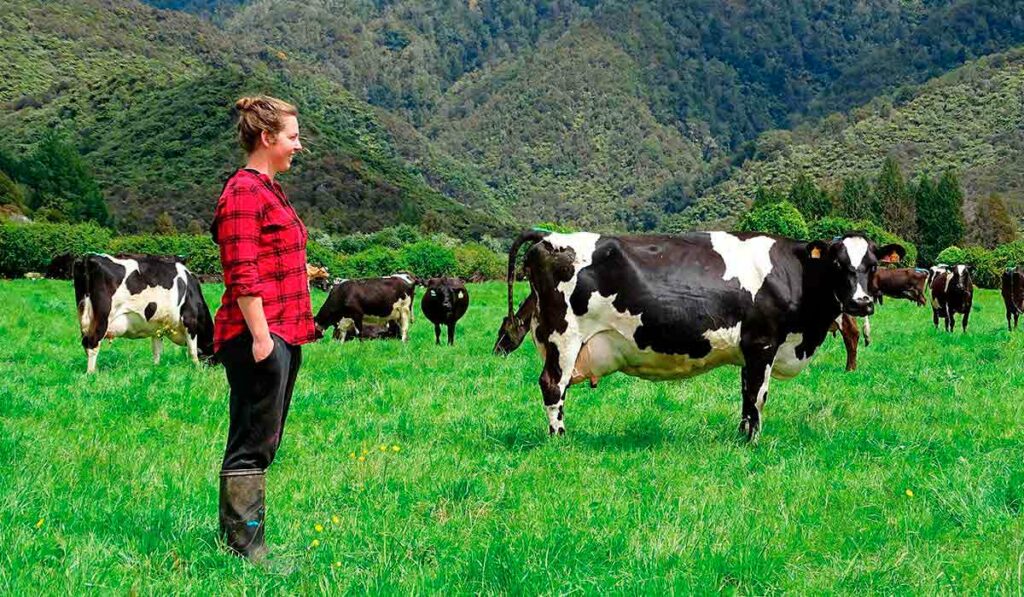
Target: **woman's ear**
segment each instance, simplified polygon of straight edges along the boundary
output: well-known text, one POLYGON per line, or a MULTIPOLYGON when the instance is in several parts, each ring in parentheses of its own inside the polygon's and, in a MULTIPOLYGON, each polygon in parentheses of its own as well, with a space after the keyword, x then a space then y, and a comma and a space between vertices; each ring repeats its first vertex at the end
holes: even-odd
POLYGON ((274 135, 271 135, 268 131, 264 130, 260 132, 261 146, 268 147, 272 146, 274 143, 274 135))

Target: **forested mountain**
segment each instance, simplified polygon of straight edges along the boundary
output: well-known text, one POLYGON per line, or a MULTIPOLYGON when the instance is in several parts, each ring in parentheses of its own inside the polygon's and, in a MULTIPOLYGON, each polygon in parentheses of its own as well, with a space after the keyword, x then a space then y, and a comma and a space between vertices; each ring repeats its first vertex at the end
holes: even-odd
MULTIPOLYGON (((804 166, 770 151, 800 156, 833 144, 850 159, 830 166, 873 169, 891 152, 908 168, 962 167, 969 192, 1003 191, 1012 202, 1018 196, 1006 174, 1017 151, 1013 134, 1000 134, 990 115, 1013 112, 1012 83, 990 76, 961 80, 956 93, 984 99, 985 111, 937 107, 922 99, 949 80, 940 76, 959 66, 1024 44, 1024 14, 1013 0, 763 0, 759 1, 555 0, 149 0, 153 6, 189 11, 202 18, 148 8, 129 0, 86 0, 69 4, 16 0, 0 16, 0 53, 12 74, 0 80, 0 125, 13 132, 0 150, 27 156, 48 128, 59 125, 93 170, 121 228, 146 228, 161 205, 181 224, 207 215, 213 184, 237 160, 226 110, 235 95, 252 90, 277 92, 299 103, 312 148, 289 179, 293 195, 316 225, 338 231, 373 229, 395 220, 478 234, 548 219, 603 230, 678 228, 730 216, 744 206, 751 185, 786 177, 772 169, 804 166), (881 125, 894 113, 939 137, 951 126, 967 139, 954 143, 918 139, 902 124, 881 125), (843 145, 870 125, 880 127, 863 147, 843 145)), ((1010 79, 1017 60, 1010 53, 1003 64, 1010 79)), ((967 69, 1002 68, 985 61, 967 69)), ((827 179, 831 169, 807 167, 827 179)))
POLYGON ((9 74, 0 81, 0 126, 5 132, 0 151, 13 179, 31 173, 30 153, 54 127, 80 152, 106 197, 117 228, 128 231, 149 228, 158 214, 167 210, 178 226, 207 223, 223 180, 242 158, 234 138, 229 106, 241 94, 267 92, 291 98, 300 106, 308 151, 299 157, 295 171, 284 178, 286 187, 309 225, 333 231, 373 230, 395 223, 427 224, 437 229, 471 235, 504 232, 508 226, 490 191, 444 154, 428 149, 414 131, 401 130, 402 146, 418 148, 404 157, 376 110, 350 95, 344 88, 261 43, 227 37, 214 27, 186 14, 156 10, 133 2, 89 0, 70 4, 22 0, 8 2, 0 16, 0 50, 9 74), (475 210, 463 205, 459 198, 472 200, 475 210))

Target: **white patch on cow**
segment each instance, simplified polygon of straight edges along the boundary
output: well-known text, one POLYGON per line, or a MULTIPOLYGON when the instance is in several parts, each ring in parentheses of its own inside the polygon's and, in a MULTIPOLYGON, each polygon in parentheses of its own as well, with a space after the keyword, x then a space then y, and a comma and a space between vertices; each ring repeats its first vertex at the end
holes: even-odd
POLYGON ((868 249, 868 242, 864 237, 854 236, 842 240, 845 247, 852 266, 857 267, 862 263, 868 249))
POLYGON ((95 372, 96 368, 97 359, 99 350, 99 344, 96 348, 86 349, 88 362, 87 367, 87 373, 91 374, 95 372))
POLYGON ((772 371, 772 365, 770 364, 766 366, 763 380, 756 396, 755 405, 760 415, 765 403, 769 387, 772 371))
POLYGON ((159 365, 161 356, 162 348, 162 337, 158 336, 154 336, 152 339, 152 344, 153 360, 155 365, 159 365))
POLYGON ((397 274, 394 274, 389 277, 400 279, 410 284, 414 284, 413 279, 408 274, 401 273, 397 274))
POLYGON ((870 322, 869 317, 865 316, 863 319, 863 332, 866 346, 870 342, 870 322))
POLYGON ((708 340, 712 347, 712 350, 727 350, 739 348, 741 333, 740 335, 741 323, 737 323, 735 326, 728 328, 722 328, 715 330, 708 330, 703 333, 703 337, 708 340))
POLYGON ((961 278, 965 275, 967 267, 966 265, 957 265, 955 268, 958 274, 961 278))
POLYGON ((795 376, 803 370, 810 361, 810 358, 799 358, 796 353, 796 349, 803 341, 803 335, 799 333, 789 333, 783 343, 778 350, 772 366, 772 376, 778 379, 787 379, 795 376))
POLYGON ((725 264, 725 271, 723 275, 723 280, 737 279, 742 287, 750 293, 752 301, 760 289, 773 267, 770 256, 770 249, 775 242, 774 238, 759 236, 744 240, 726 232, 710 232, 712 247, 721 257, 725 264))

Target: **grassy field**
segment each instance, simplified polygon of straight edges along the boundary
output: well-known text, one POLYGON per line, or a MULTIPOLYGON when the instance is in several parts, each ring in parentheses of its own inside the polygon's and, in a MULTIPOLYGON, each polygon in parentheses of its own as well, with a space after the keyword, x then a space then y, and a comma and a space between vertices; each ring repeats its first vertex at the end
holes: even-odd
MULTIPOLYGON (((873 320, 873 345, 861 350, 860 371, 844 374, 842 342, 830 339, 809 369, 793 380, 773 383, 760 443, 748 446, 737 435, 740 405, 738 368, 724 368, 685 382, 655 384, 619 375, 569 391, 566 437, 549 438, 536 380, 541 368, 531 343, 506 360, 488 354, 503 310, 502 284, 473 285, 472 304, 454 348, 433 346, 433 329, 418 310, 410 342, 323 343, 308 347, 281 451, 268 474, 268 536, 276 565, 261 569, 226 554, 216 543, 217 475, 227 427, 226 383, 221 368, 194 368, 179 348, 166 343, 162 365, 151 365, 149 341, 118 340, 100 351, 98 375, 87 377, 73 312, 70 282, 1 281, 0 297, 0 594, 126 593, 259 594, 336 592, 533 594, 675 592, 997 593, 1021 595, 1024 560, 1024 365, 1020 359, 1024 333, 1007 334, 998 292, 979 291, 969 333, 933 332, 929 310, 890 300, 873 320)), ((205 289, 215 305, 219 287, 205 289)))

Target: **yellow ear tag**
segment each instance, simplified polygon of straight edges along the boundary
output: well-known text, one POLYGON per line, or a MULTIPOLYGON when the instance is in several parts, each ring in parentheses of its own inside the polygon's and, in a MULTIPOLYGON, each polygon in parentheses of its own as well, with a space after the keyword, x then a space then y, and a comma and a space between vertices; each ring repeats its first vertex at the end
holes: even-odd
POLYGON ((813 247, 811 251, 810 256, 815 259, 817 259, 821 257, 821 249, 818 247, 813 247))

